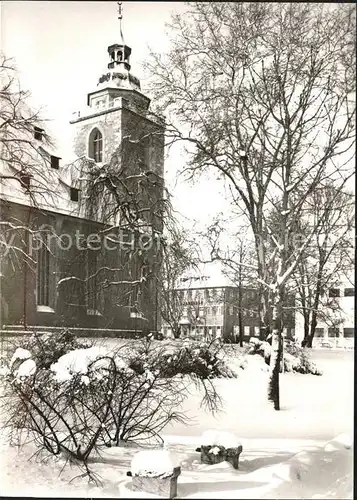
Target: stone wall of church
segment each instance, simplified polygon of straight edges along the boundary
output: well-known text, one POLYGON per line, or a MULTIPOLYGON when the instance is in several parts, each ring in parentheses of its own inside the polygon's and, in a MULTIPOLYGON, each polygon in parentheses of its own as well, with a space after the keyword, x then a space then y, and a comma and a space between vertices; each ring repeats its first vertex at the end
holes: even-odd
POLYGON ((154 273, 139 285, 143 265, 155 261, 155 249, 151 248, 147 253, 136 251, 135 245, 111 245, 109 249, 101 242, 95 252, 95 266, 87 268, 85 243, 90 235, 100 235, 105 226, 78 218, 44 211, 12 203, 1 203, 2 221, 16 219, 19 229, 14 233, 2 236, 11 244, 10 252, 2 258, 0 278, 1 304, 1 323, 8 325, 32 325, 127 330, 132 332, 144 327, 153 330, 157 327, 156 277, 154 273), (48 273, 49 302, 46 308, 38 304, 38 244, 33 238, 32 232, 45 224, 51 236, 49 245, 50 257, 48 273), (145 317, 144 321, 131 318, 130 312, 139 295, 139 309, 145 317), (96 295, 96 310, 91 309, 93 290, 96 295), (96 276, 89 285, 88 276, 96 276), (55 236, 63 236, 62 240, 58 240, 55 236), (21 228, 29 227, 31 232, 21 228))

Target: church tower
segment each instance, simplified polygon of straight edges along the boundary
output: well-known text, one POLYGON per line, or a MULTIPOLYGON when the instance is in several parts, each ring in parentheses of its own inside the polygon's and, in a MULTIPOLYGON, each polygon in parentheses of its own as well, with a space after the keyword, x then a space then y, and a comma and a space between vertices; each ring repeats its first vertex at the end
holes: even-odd
POLYGON ((87 106, 85 110, 77 113, 76 117, 70 122, 74 130, 74 153, 79 157, 89 157, 99 164, 110 162, 112 156, 125 137, 138 142, 147 169, 163 178, 164 150, 164 119, 150 112, 150 99, 141 92, 140 80, 131 73, 130 57, 133 50, 125 43, 121 27, 122 17, 121 3, 119 3, 120 38, 119 43, 114 43, 107 48, 109 60, 106 71, 98 79, 97 88, 87 95, 87 106))
MULTIPOLYGON (((120 40, 108 47, 108 58, 107 69, 100 75, 96 88, 87 95, 87 107, 70 122, 74 133, 74 152, 78 158, 90 158, 105 172, 108 165, 118 170, 118 176, 126 174, 123 194, 131 199, 131 208, 134 204, 136 219, 129 228, 137 235, 144 226, 156 237, 161 233, 163 224, 159 207, 163 201, 164 179, 164 119, 150 112, 150 99, 142 93, 139 79, 132 74, 130 61, 132 49, 125 43, 121 23, 122 19, 121 2, 119 5, 120 40)), ((118 276, 111 276, 109 282, 126 282, 130 285, 104 287, 106 308, 106 312, 103 316, 103 322, 113 328, 134 330, 144 328, 157 331, 159 323, 157 281, 161 263, 157 243, 147 251, 141 251, 139 244, 135 248, 134 257, 125 257, 125 248, 117 252, 110 251, 103 256, 103 267, 114 269, 118 276), (119 274, 121 268, 125 269, 119 274)), ((101 214, 110 205, 104 201, 89 214, 83 218, 104 223, 109 223, 101 214)), ((119 195, 113 197, 117 207, 120 202, 119 227, 125 227, 126 220, 123 214, 129 212, 128 221, 131 216, 126 204, 119 195)), ((96 275, 95 265, 91 275, 96 275)), ((115 226, 119 222, 110 222, 115 226)), ((118 185, 122 185, 120 178, 118 185)))

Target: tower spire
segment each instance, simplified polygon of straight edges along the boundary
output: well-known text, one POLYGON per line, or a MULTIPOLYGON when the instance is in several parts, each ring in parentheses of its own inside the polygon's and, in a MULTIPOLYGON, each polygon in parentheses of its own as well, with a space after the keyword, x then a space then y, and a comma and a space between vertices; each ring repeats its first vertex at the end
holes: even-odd
POLYGON ((117 2, 118 8, 118 15, 120 30, 121 42, 124 46, 125 45, 124 36, 123 37, 122 27, 123 11, 122 6, 122 2, 117 2))

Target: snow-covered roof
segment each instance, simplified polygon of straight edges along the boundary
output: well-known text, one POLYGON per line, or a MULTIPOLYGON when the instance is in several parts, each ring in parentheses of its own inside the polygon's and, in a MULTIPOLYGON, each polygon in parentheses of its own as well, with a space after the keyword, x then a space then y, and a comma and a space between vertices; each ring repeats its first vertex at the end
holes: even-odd
POLYGON ((219 287, 234 287, 236 286, 222 271, 221 265, 217 262, 213 262, 211 263, 205 263, 198 266, 198 270, 182 276, 178 281, 176 288, 179 289, 212 288, 219 287))

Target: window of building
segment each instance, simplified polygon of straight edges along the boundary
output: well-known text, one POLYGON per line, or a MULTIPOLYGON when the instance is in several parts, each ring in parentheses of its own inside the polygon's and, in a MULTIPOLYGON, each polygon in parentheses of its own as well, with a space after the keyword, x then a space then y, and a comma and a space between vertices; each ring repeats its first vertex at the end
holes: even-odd
POLYGON ((73 202, 74 201, 78 202, 79 198, 79 189, 78 189, 71 187, 70 190, 70 198, 73 202))
POLYGON ((328 328, 328 336, 333 338, 335 337, 339 337, 339 330, 340 329, 336 328, 331 327, 333 328, 328 328))
POLYGON ((340 289, 336 288, 331 288, 329 291, 329 297, 332 298, 340 297, 340 289))
POLYGON ((229 307, 229 314, 232 315, 234 314, 234 308, 231 304, 229 307))
POLYGON ((244 335, 246 336, 250 336, 250 326, 244 326, 244 335))
POLYGON ((316 328, 315 331, 315 337, 324 337, 324 328, 316 328))
POLYGON ((350 328, 346 327, 348 328, 344 328, 343 333, 344 333, 344 337, 347 338, 353 338, 354 336, 354 328, 350 328))
POLYGON ((217 313, 217 307, 216 306, 212 306, 212 316, 215 316, 217 313))
POLYGON ((37 253, 37 305, 44 306, 50 306, 50 252, 47 245, 47 239, 43 239, 37 253))
POLYGON ((257 326, 255 326, 254 329, 254 336, 260 337, 259 336, 260 332, 260 328, 257 326))
POLYGON ((99 314, 99 287, 97 271, 97 251, 93 250, 88 250, 86 253, 86 296, 87 314, 99 314))
POLYGON ((352 297, 355 296, 355 289, 353 288, 345 288, 344 291, 344 296, 348 297, 352 297))
POLYGON ((210 312, 210 307, 207 307, 206 310, 207 315, 209 315, 211 311, 210 312))
POLYGON ((101 132, 96 128, 94 129, 93 129, 89 137, 89 157, 93 159, 94 159, 95 162, 102 162, 102 158, 103 140, 101 132))
POLYGON ((35 126, 34 129, 34 138, 37 140, 42 141, 44 136, 44 129, 35 126))
POLYGON ((51 155, 50 159, 51 163, 51 168, 55 169, 59 169, 59 162, 60 158, 55 156, 51 155))
POLYGON ((29 174, 25 173, 20 173, 20 180, 22 187, 23 187, 27 190, 29 190, 30 189, 31 177, 29 174))

